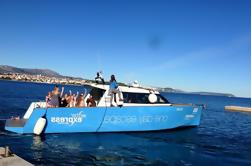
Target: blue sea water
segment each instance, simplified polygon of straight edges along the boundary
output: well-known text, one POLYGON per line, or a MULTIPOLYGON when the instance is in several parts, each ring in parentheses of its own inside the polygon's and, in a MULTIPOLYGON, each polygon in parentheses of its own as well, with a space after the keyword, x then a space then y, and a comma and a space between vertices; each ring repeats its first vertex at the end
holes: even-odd
MULTIPOLYGON (((235 112, 224 111, 224 105, 230 105, 251 106, 251 98, 246 98, 226 97, 201 95, 181 94, 165 93, 163 94, 170 102, 177 103, 190 103, 205 104, 206 108, 202 114, 201 124, 197 127, 191 128, 158 132, 122 133, 82 133, 60 134, 47 134, 43 136, 25 135, 21 135, 8 132, 3 129, 4 125, 2 120, 0 120, 0 146, 9 145, 12 151, 26 160, 36 165, 173 165, 177 166, 182 165, 189 166, 196 165, 200 166, 213 165, 251 165, 251 113, 235 112)), ((8 118, 12 116, 22 116, 32 101, 36 101, 43 100, 48 91, 53 89, 53 85, 4 81, 0 81, 0 119, 8 118)), ((84 92, 83 87, 77 86, 65 86, 66 91, 71 90, 75 93, 77 91, 84 92)))

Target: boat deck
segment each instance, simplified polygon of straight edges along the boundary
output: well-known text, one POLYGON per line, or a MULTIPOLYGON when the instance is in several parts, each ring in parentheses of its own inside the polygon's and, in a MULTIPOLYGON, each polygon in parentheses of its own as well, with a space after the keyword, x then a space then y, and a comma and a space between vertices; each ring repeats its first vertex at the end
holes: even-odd
POLYGON ((7 120, 6 121, 6 125, 4 126, 9 127, 24 127, 24 126, 27 121, 27 119, 9 119, 7 120))

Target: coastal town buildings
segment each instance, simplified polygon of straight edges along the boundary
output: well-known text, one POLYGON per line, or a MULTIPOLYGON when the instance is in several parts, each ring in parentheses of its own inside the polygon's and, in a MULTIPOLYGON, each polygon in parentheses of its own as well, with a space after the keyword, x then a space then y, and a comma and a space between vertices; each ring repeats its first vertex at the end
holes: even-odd
POLYGON ((4 74, 0 74, 0 79, 7 80, 21 81, 28 82, 44 83, 53 84, 69 84, 78 85, 82 85, 88 82, 87 80, 77 78, 69 77, 52 77, 46 76, 39 74, 41 75, 31 75, 27 74, 13 73, 2 73, 4 74))

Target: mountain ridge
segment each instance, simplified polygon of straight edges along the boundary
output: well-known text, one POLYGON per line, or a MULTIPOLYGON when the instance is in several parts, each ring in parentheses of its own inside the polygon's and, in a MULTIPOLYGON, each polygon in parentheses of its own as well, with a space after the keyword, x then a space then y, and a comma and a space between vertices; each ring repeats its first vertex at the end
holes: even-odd
POLYGON ((162 88, 159 87, 157 88, 156 89, 161 92, 176 93, 190 94, 205 95, 221 96, 234 97, 235 97, 235 95, 228 93, 211 92, 203 92, 205 91, 197 92, 189 92, 178 89, 176 89, 168 87, 162 88))
POLYGON ((37 69, 23 68, 15 67, 7 65, 0 65, 0 74, 9 73, 14 73, 25 74, 36 75, 40 75, 52 77, 63 77, 62 75, 50 69, 37 69))

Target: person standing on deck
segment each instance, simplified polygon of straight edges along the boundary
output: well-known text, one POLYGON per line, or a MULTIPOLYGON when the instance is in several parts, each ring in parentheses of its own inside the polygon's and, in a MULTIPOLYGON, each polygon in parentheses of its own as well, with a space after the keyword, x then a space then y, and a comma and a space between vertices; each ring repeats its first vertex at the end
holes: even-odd
POLYGON ((59 99, 63 92, 64 87, 63 89, 62 87, 62 93, 60 94, 58 86, 55 86, 52 92, 51 93, 51 97, 49 103, 50 106, 53 107, 59 107, 59 99))
POLYGON ((110 87, 109 91, 110 90, 111 99, 110 100, 111 106, 113 106, 112 102, 114 98, 114 97, 118 92, 119 96, 119 100, 121 101, 122 99, 120 95, 117 82, 114 75, 111 75, 110 85, 109 89, 110 87))

